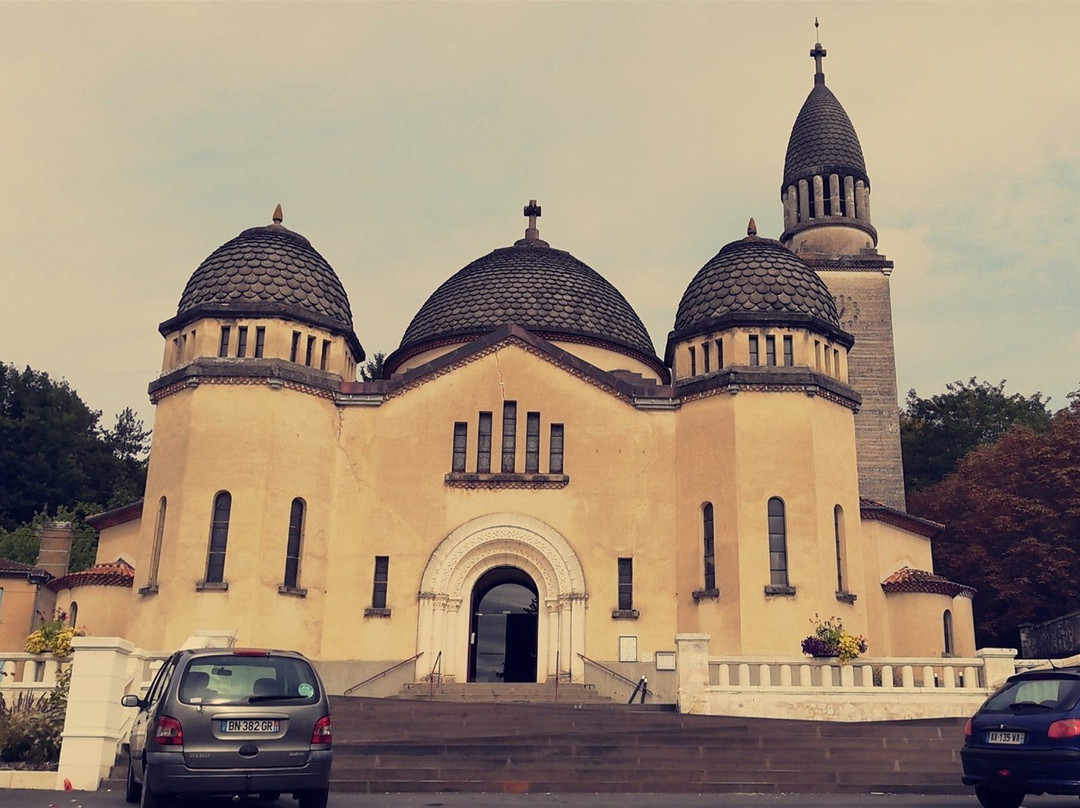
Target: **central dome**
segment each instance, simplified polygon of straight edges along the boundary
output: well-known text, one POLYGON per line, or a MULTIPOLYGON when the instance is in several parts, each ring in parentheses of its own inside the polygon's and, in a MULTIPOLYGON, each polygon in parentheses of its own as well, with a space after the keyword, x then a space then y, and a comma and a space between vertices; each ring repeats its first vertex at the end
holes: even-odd
POLYGON ((547 340, 598 345, 635 358, 651 366, 662 367, 642 321, 619 291, 598 273, 567 252, 548 247, 531 227, 526 237, 510 247, 497 249, 469 264, 445 281, 425 302, 407 328, 399 347, 386 362, 391 373, 410 357, 438 346, 471 341, 495 328, 510 324, 517 325, 547 340))

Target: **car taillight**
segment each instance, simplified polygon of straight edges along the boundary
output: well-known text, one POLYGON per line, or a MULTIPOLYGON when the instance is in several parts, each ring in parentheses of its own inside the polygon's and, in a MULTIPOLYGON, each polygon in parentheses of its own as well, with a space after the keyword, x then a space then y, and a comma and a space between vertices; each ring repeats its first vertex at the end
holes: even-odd
POLYGON ((969 718, 966 723, 964 728, 964 732, 965 738, 970 738, 973 734, 972 719, 969 718))
POLYGON ((1080 736, 1080 719, 1067 719, 1053 722, 1049 727, 1047 733, 1048 738, 1053 740, 1071 738, 1080 736))
POLYGON ((157 720, 154 731, 154 740, 158 745, 169 746, 182 746, 184 742, 182 726, 178 720, 169 716, 160 716, 157 720))
POLYGON ((311 738, 311 745, 329 746, 332 742, 332 734, 331 717, 328 715, 319 719, 314 727, 311 738))

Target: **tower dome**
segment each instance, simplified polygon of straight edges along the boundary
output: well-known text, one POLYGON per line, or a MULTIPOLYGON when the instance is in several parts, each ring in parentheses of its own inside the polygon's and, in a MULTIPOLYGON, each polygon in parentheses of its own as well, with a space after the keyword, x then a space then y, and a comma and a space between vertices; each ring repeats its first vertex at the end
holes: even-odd
POLYGON ((336 273, 304 236, 284 228, 279 205, 271 225, 247 229, 217 249, 200 264, 188 281, 179 301, 177 317, 189 321, 197 316, 243 315, 265 316, 275 314, 292 317, 339 332, 352 332, 352 315, 347 295, 336 273))
POLYGON ((827 53, 819 41, 810 52, 816 63, 814 85, 798 113, 789 138, 780 193, 784 208, 784 233, 781 237, 782 243, 798 252, 825 255, 853 254, 877 245, 877 234, 871 223, 869 203, 870 183, 860 142, 849 117, 837 98, 826 85, 821 63, 827 53))
POLYGON ((839 319, 835 302, 823 281, 805 262, 778 241, 757 236, 756 227, 751 219, 747 238, 727 244, 695 275, 683 295, 677 311, 674 328, 668 344, 707 331, 741 325, 815 325, 823 331, 840 331, 839 319))
POLYGON ((501 325, 515 324, 546 340, 591 345, 634 358, 664 375, 663 369, 642 321, 620 292, 601 275, 568 252, 552 248, 540 238, 534 222, 541 210, 533 200, 524 212, 532 220, 524 238, 512 246, 497 249, 465 266, 442 284, 421 307, 408 326, 397 350, 386 361, 387 372, 393 372, 411 357, 441 346, 466 343, 501 325))

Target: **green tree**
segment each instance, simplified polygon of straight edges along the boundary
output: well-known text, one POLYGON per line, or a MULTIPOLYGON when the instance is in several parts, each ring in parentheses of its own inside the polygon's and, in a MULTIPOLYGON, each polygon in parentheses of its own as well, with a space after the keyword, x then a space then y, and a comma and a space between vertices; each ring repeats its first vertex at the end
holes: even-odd
POLYGON ((375 352, 369 360, 360 369, 361 381, 373 381, 383 378, 384 366, 386 355, 384 352, 375 352))
POLYGON ((73 508, 60 507, 52 514, 38 513, 30 520, 11 531, 0 530, 0 557, 28 564, 36 564, 40 545, 39 533, 42 526, 48 521, 67 521, 73 524, 74 537, 69 566, 70 571, 78 571, 92 566, 96 557, 97 531, 85 522, 86 517, 105 510, 97 504, 80 503, 73 508))
POLYGON ((968 382, 956 381, 945 386, 947 392, 923 399, 911 389, 900 417, 900 427, 906 489, 909 495, 939 482, 954 469, 962 458, 977 446, 993 443, 1016 425, 1025 425, 1037 432, 1047 429, 1051 417, 1047 407, 1048 402, 1038 391, 1029 397, 1019 394, 1005 395, 1005 380, 996 385, 972 377, 968 382))
POLYGON ((103 503, 111 507, 141 497, 145 473, 146 430, 130 410, 121 413, 113 430, 103 430, 100 425, 101 412, 91 410, 65 381, 55 381, 46 374, 27 368, 20 372, 15 367, 0 363, 0 529, 11 531, 31 521, 38 513, 48 513, 61 506, 72 508, 79 502, 103 503))
POLYGON ((935 570, 944 576, 978 588, 974 604, 977 637, 981 644, 1014 646, 1017 641, 1016 628, 1022 622, 1039 622, 1080 609, 1080 592, 1074 584, 1080 577, 1080 391, 1069 395, 1071 406, 1055 414, 1041 433, 1025 425, 1012 428, 999 441, 976 448, 960 461, 955 471, 939 483, 914 494, 909 504, 911 512, 947 525, 934 544, 935 570))

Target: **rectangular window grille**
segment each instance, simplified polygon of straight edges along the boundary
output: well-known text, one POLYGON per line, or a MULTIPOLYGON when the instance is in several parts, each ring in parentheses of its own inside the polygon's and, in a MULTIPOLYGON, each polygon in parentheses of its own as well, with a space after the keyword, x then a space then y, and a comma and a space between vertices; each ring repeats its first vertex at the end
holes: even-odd
POLYGON ((372 608, 379 609, 385 609, 387 601, 388 573, 389 556, 376 556, 375 561, 372 598, 372 608))
POLYGON ((755 366, 759 365, 759 338, 755 335, 751 335, 749 338, 749 363, 751 366, 755 366))
POLYGON ((716 589, 715 562, 714 513, 713 504, 707 503, 704 508, 703 515, 703 544, 704 566, 704 589, 711 590, 716 589))
POLYGON ((768 503, 768 517, 770 568, 770 581, 773 586, 788 586, 788 569, 786 549, 786 523, 784 505, 779 498, 771 498, 768 503))
POLYGON ((554 474, 562 474, 564 466, 564 424, 552 424, 550 430, 549 453, 549 473, 554 474))
POLYGON ((295 363, 298 359, 299 346, 301 334, 297 331, 293 331, 292 336, 290 356, 290 361, 295 363))
POLYGON ((305 365, 311 367, 312 365, 316 340, 316 336, 308 336, 307 340, 305 365))
POLYGON ((298 587, 304 520, 304 503, 302 499, 297 498, 292 501, 288 533, 285 571, 283 585, 288 588, 293 589, 298 587))
POLYGON ((240 326, 238 329, 237 357, 242 358, 246 356, 247 347, 248 327, 244 326, 240 326))
POLYGON ((525 469, 526 473, 539 473, 540 442, 540 414, 536 412, 527 412, 526 459, 525 469))
POLYGON ((516 441, 516 402, 506 401, 503 408, 502 447, 502 455, 501 472, 506 473, 514 473, 515 469, 516 441))
POLYGON ((466 468, 467 426, 466 422, 457 422, 454 424, 452 470, 454 472, 464 472, 466 468))
POLYGON ((320 367, 321 370, 327 370, 331 344, 330 340, 323 340, 321 352, 320 367))
POLYGON ((230 340, 230 326, 222 326, 221 328, 219 350, 219 357, 228 357, 228 352, 230 340))
POLYGON ((477 463, 477 473, 490 473, 491 469, 492 435, 492 425, 493 421, 491 412, 480 412, 478 422, 477 463))
POLYGON ((776 366, 777 362, 776 347, 775 337, 771 335, 765 337, 766 353, 766 364, 769 366, 776 366))
POLYGON ((690 365, 690 376, 694 376, 697 375, 696 355, 696 349, 691 345, 688 349, 689 353, 690 365))
POLYGON ((709 373, 711 369, 710 343, 706 342, 702 344, 704 371, 705 373, 709 373))
POLYGON ((793 351, 793 338, 789 335, 785 335, 783 338, 783 357, 784 366, 794 366, 793 351))
POLYGON ((718 339, 716 342, 716 354, 717 368, 721 370, 724 366, 723 339, 718 339))
POLYGON ((261 326, 256 326, 256 339, 254 356, 261 359, 264 355, 265 343, 265 327, 261 326))
POLYGON ((633 565, 632 558, 618 558, 618 607, 620 611, 631 611, 633 608, 633 565))
POLYGON ((222 583, 223 579, 231 508, 231 495, 227 492, 221 492, 215 496, 205 582, 210 583, 222 583))

